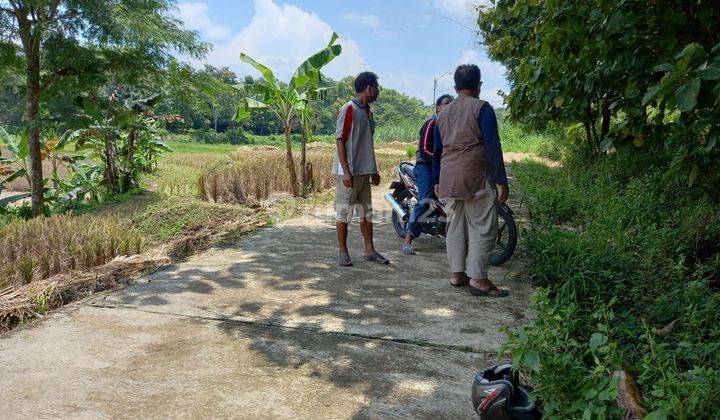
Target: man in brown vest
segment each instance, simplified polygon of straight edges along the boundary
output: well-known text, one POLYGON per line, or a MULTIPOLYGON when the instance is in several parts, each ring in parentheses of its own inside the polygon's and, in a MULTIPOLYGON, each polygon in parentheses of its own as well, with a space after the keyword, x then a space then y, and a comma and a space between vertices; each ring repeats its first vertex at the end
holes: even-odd
POLYGON ((451 285, 461 286, 469 282, 471 294, 478 296, 503 297, 508 295, 508 291, 495 286, 488 278, 489 254, 495 243, 497 232, 497 220, 496 201, 502 203, 507 199, 509 192, 494 110, 487 102, 479 99, 481 77, 479 68, 474 65, 460 65, 454 73, 455 87, 459 97, 441 111, 438 117, 435 130, 435 145, 433 153, 433 174, 437 197, 447 199, 448 221, 446 240, 447 253, 452 276, 451 285))

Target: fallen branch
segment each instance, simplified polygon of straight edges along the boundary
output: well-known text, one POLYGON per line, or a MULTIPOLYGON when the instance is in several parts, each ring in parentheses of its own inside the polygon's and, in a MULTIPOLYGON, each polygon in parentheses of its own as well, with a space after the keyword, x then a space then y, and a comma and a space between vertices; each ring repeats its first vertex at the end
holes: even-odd
POLYGON ((625 414, 624 419, 633 420, 638 419, 642 419, 646 416, 646 411, 643 406, 643 398, 631 374, 624 370, 619 370, 612 373, 614 377, 619 378, 618 387, 618 398, 617 403, 619 407, 625 410, 625 414))

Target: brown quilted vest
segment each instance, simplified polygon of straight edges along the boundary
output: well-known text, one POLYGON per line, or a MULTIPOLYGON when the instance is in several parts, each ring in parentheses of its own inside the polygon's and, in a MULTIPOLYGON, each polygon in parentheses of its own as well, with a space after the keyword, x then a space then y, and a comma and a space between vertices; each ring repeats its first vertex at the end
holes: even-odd
POLYGON ((441 162, 441 169, 439 182, 440 197, 445 198, 467 199, 471 198, 484 187, 485 183, 487 164, 482 133, 479 126, 478 121, 480 110, 486 102, 470 96, 460 96, 444 108, 438 117, 437 124, 441 137, 443 148, 441 162))

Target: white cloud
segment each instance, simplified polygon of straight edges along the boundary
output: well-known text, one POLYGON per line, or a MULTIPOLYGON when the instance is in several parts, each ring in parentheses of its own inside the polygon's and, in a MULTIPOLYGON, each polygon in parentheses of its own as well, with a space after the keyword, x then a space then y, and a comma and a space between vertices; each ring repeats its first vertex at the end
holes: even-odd
MULTIPOLYGON (((417 97, 427 104, 432 103, 433 93, 433 83, 432 76, 425 75, 417 73, 409 72, 387 73, 379 73, 379 81, 382 86, 393 89, 411 96, 417 97)), ((438 96, 440 91, 438 88, 438 96)))
MULTIPOLYGON (((312 54, 325 47, 333 32, 331 26, 322 20, 315 14, 307 12, 293 5, 278 5, 272 0, 254 0, 255 14, 249 23, 236 34, 232 34, 226 39, 213 42, 214 48, 207 56, 205 61, 192 63, 198 66, 208 62, 214 66, 227 66, 241 76, 248 74, 258 75, 256 71, 239 59, 240 53, 245 53, 271 68, 279 79, 288 80, 301 62, 312 54)), ((368 65, 361 55, 359 46, 351 39, 339 39, 344 51, 324 69, 324 73, 336 79, 368 69, 368 65)))
POLYGON ((231 31, 229 27, 220 24, 208 15, 208 8, 207 4, 200 2, 188 2, 186 3, 180 3, 177 8, 177 17, 183 21, 186 28, 198 31, 207 41, 227 39, 231 35, 231 31))
POLYGON ((353 24, 370 28, 377 28, 381 26, 381 22, 379 18, 374 14, 352 13, 346 13, 341 16, 342 20, 353 23, 353 24))
MULTIPOLYGON (((239 56, 242 51, 271 68, 280 79, 288 80, 300 62, 325 46, 333 32, 332 27, 316 15, 305 11, 296 6, 277 3, 273 0, 254 0, 255 13, 250 22, 238 32, 232 33, 209 17, 207 4, 201 2, 181 3, 178 7, 187 27, 197 30, 215 46, 204 62, 194 62, 195 65, 211 64, 218 67, 227 66, 241 76, 248 74, 258 75, 255 70, 240 61, 239 56), (219 28, 214 33, 212 28, 219 28)), ((502 106, 502 99, 496 92, 507 84, 503 75, 505 71, 503 66, 488 59, 479 50, 467 49, 460 54, 457 64, 476 63, 481 69, 484 83, 481 97, 487 100, 494 106, 502 106)), ((410 71, 395 72, 379 72, 380 83, 384 86, 421 99, 425 103, 431 103, 433 96, 433 75, 410 71)), ((362 56, 359 46, 353 39, 340 39, 344 51, 324 69, 324 73, 335 79, 373 69, 362 56)), ((452 72, 438 80, 437 96, 448 93, 454 94, 452 72)), ((377 28, 372 34, 378 38, 394 37, 396 33, 377 28)))

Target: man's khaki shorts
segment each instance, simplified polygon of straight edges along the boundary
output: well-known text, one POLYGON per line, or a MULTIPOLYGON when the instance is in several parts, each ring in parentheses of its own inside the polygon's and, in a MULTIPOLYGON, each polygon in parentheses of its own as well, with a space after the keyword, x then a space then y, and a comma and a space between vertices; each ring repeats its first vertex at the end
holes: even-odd
POLYGON ((352 219, 355 210, 357 209, 359 217, 370 219, 372 210, 371 195, 371 175, 365 175, 353 176, 353 184, 352 188, 347 188, 343 183, 343 177, 339 175, 336 178, 336 190, 335 201, 336 219, 338 222, 349 223, 352 219))

